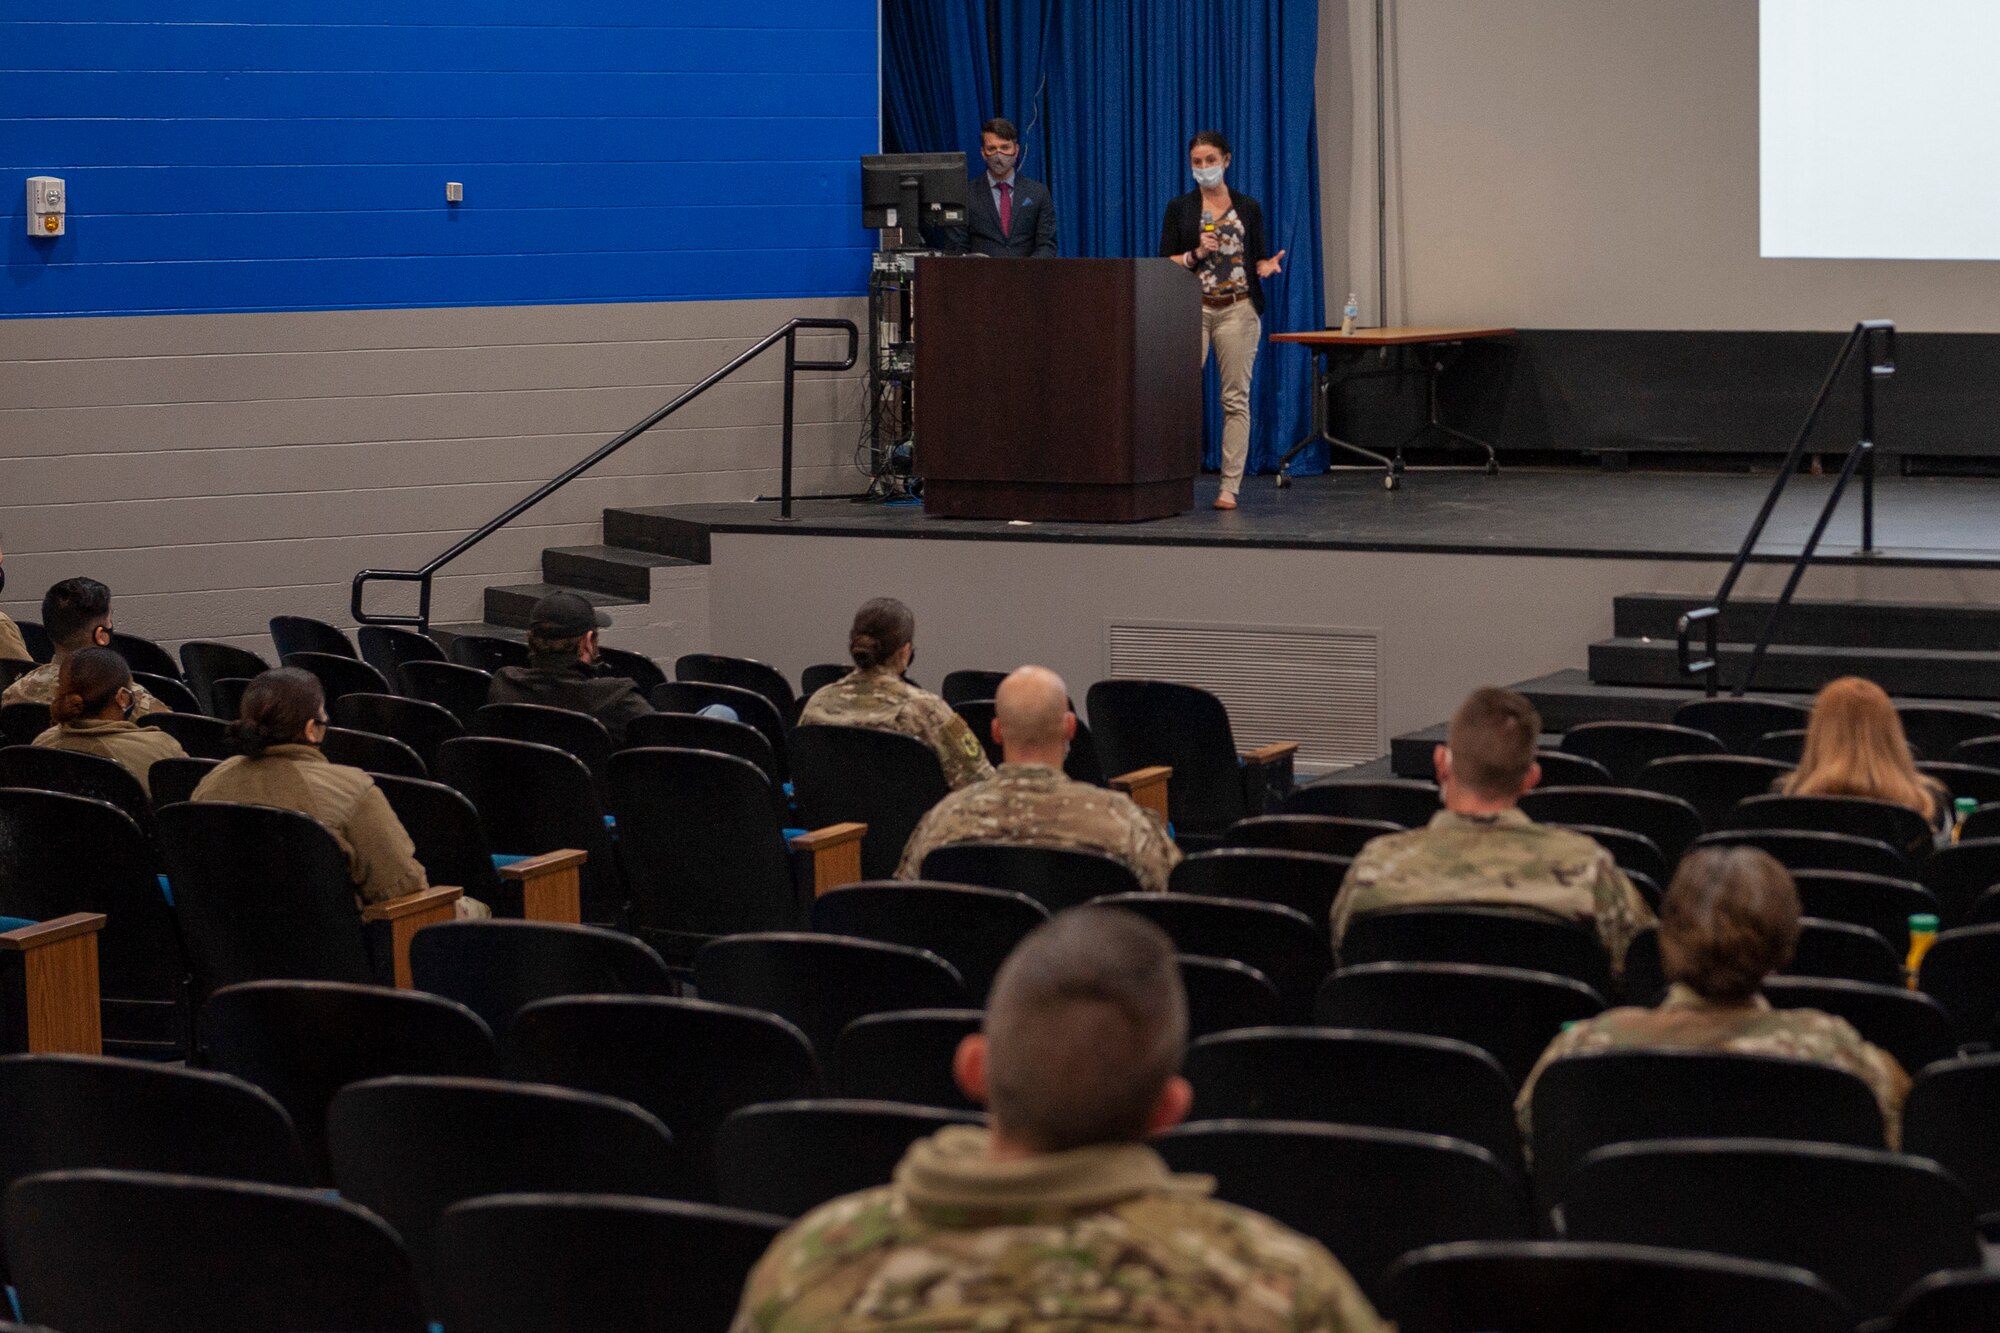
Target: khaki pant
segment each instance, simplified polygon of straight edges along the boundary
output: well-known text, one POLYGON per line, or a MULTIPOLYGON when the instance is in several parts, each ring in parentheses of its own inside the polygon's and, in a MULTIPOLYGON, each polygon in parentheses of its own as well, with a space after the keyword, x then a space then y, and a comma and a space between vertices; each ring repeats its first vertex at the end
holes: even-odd
POLYGON ((1202 362, 1205 367, 1213 343, 1220 383, 1220 398, 1224 418, 1221 445, 1221 488, 1224 494, 1235 495, 1240 488, 1247 461, 1251 431, 1249 391, 1261 336, 1261 319, 1247 298, 1224 308, 1204 307, 1202 322, 1202 362))

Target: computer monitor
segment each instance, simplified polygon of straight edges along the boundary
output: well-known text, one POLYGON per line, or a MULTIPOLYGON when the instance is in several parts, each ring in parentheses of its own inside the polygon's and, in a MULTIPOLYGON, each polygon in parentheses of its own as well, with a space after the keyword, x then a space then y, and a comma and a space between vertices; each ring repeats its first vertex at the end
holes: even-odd
POLYGON ((961 152, 862 156, 861 161, 864 228, 901 228, 907 241, 916 242, 923 229, 964 224, 968 195, 967 156, 961 152))

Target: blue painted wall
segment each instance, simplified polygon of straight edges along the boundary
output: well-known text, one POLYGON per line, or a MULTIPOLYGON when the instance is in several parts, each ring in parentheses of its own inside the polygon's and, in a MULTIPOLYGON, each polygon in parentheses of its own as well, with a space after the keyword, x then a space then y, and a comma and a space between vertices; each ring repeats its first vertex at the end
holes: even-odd
POLYGON ((846 295, 864 291, 870 235, 859 228, 856 156, 878 148, 876 0, 652 0, 67 0, 57 6, 0 0, 0 211, 6 231, 0 316, 128 314, 846 295), (25 235, 24 181, 31 174, 62 175, 70 186, 69 235, 44 242, 25 235), (445 203, 446 181, 464 182, 465 203, 445 203))

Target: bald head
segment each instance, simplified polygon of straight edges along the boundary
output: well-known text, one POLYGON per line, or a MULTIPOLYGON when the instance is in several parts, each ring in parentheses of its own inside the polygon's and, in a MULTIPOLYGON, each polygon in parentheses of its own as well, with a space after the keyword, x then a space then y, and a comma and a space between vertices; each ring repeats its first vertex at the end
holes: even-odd
POLYGON ((1018 668, 1003 681, 996 694, 994 732, 1008 763, 1032 763, 1061 768, 1069 740, 1075 731, 1075 719, 1068 706, 1068 691, 1062 679, 1047 668, 1031 665, 1018 668))

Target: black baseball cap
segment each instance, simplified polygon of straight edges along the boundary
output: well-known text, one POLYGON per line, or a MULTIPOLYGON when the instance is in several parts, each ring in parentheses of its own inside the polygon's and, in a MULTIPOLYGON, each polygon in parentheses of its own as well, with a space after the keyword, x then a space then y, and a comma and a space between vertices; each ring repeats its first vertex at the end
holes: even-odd
POLYGON ((583 597, 573 592, 555 592, 541 598, 532 609, 529 630, 538 638, 556 640, 580 637, 593 629, 608 627, 611 622, 609 616, 597 610, 583 597))

